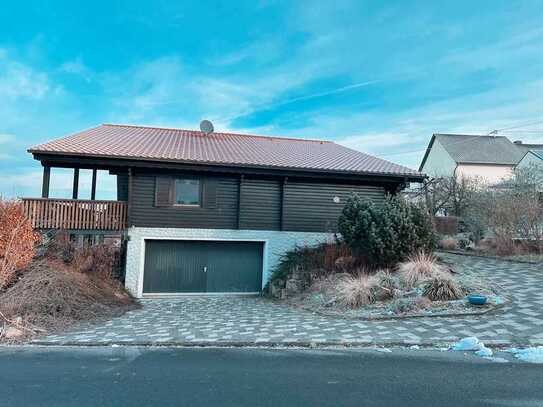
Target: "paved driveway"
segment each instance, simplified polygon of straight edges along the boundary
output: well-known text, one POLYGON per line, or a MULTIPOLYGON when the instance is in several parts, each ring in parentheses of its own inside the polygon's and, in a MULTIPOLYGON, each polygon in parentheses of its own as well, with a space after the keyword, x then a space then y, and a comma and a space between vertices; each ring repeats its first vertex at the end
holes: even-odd
POLYGON ((162 299, 142 300, 143 308, 129 312, 122 316, 98 325, 76 329, 63 335, 51 335, 36 341, 41 343, 98 344, 171 344, 187 345, 208 344, 304 344, 313 343, 336 344, 340 343, 361 344, 442 344, 467 336, 476 336, 490 344, 543 344, 543 269, 539 266, 447 254, 447 258, 459 267, 478 273, 496 281, 514 300, 498 313, 475 317, 441 318, 422 318, 381 321, 356 321, 321 316, 256 297, 187 297, 176 299, 162 299))

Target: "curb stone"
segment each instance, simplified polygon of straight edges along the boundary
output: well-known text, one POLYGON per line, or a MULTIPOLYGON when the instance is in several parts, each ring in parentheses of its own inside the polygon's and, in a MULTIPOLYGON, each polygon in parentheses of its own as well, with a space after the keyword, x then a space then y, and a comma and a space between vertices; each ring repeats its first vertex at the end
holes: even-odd
MULTIPOLYGON (((33 341, 27 345, 46 346, 69 347, 89 347, 112 346, 141 347, 175 347, 198 348, 288 348, 296 347, 303 348, 314 348, 337 347, 349 348, 378 346, 379 347, 407 347, 415 345, 427 348, 436 348, 449 347, 452 343, 457 341, 462 338, 456 337, 452 337, 447 339, 441 338, 435 340, 412 340, 398 341, 376 340, 365 340, 345 341, 337 340, 315 341, 270 341, 266 342, 242 341, 203 341, 199 342, 173 341, 156 342, 148 341, 100 341, 83 343, 76 341, 55 342, 51 341, 33 341)), ((532 346, 543 345, 543 340, 517 340, 513 341, 506 339, 484 340, 485 346, 493 348, 504 348, 514 346, 532 346)))

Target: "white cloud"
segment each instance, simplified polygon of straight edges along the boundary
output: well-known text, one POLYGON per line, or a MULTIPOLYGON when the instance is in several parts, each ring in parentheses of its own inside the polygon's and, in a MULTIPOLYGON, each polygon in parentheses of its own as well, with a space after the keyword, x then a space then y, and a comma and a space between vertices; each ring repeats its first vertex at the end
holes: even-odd
POLYGON ((91 69, 86 66, 80 56, 77 59, 65 62, 60 66, 60 70, 66 73, 75 75, 79 76, 85 80, 85 81, 90 82, 92 78, 93 73, 91 69))
MULTIPOLYGON (((536 118, 541 117, 541 98, 535 96, 543 94, 543 81, 524 83, 522 87, 513 86, 468 96, 453 98, 440 102, 431 103, 402 111, 363 113, 345 116, 340 113, 317 116, 311 126, 297 130, 294 134, 314 134, 320 137, 338 136, 337 142, 351 148, 370 153, 415 168, 419 165, 432 133, 487 134, 493 129, 497 129, 536 118)), ((522 138, 525 142, 534 142, 543 143, 543 132, 517 135, 513 131, 502 133, 512 139, 522 138)))
POLYGON ((6 144, 15 140, 15 136, 11 134, 4 134, 0 133, 0 144, 6 144))
POLYGON ((118 75, 110 75, 105 78, 104 86, 113 89, 115 110, 111 114, 111 119, 117 121, 121 118, 139 122, 168 123, 191 123, 193 128, 201 118, 212 118, 216 119, 239 114, 248 110, 254 102, 260 100, 260 93, 258 89, 235 80, 216 78, 210 75, 195 74, 188 71, 179 58, 169 57, 155 60, 140 64, 118 75))
POLYGON ((241 64, 248 64, 259 65, 268 64, 280 58, 284 55, 284 44, 282 40, 277 38, 271 39, 263 39, 259 38, 243 47, 241 47, 232 53, 222 54, 218 54, 208 60, 208 63, 213 66, 227 66, 241 64))
POLYGON ((4 98, 14 99, 23 98, 39 100, 44 97, 47 92, 51 90, 51 86, 47 74, 37 71, 26 65, 10 58, 6 50, 0 51, 0 94, 4 98))
POLYGON ((0 197, 8 198, 12 198, 26 196, 38 196, 41 184, 41 171, 26 168, 28 169, 20 169, 17 171, 9 171, 3 170, 0 179, 0 197))
POLYGON ((413 142, 408 139, 408 133, 380 132, 382 133, 365 133, 347 137, 337 140, 338 143, 350 148, 352 148, 367 152, 382 151, 385 149, 397 149, 413 142))

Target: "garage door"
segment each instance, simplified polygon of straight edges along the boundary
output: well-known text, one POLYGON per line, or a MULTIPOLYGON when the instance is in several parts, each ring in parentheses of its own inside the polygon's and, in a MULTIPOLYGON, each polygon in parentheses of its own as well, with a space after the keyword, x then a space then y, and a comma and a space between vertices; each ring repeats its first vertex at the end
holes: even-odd
POLYGON ((263 244, 258 242, 226 242, 204 241, 182 241, 146 240, 143 293, 175 293, 260 292, 262 284, 262 266, 263 244))

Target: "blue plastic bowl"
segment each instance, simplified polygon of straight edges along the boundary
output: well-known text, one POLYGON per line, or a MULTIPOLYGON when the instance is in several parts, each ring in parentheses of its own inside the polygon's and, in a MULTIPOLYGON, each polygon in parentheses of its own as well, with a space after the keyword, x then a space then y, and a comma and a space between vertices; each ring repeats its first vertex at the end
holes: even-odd
POLYGON ((475 305, 482 305, 486 304, 487 300, 487 297, 483 295, 470 295, 467 297, 470 304, 475 305))

